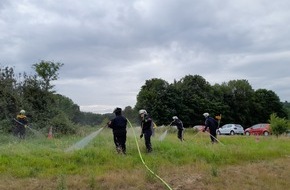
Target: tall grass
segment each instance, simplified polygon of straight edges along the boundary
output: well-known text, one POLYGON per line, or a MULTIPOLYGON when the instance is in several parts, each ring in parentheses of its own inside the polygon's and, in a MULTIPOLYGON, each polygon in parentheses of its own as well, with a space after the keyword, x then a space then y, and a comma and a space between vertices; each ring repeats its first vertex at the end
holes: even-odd
MULTIPOLYGON (((95 176, 100 178, 117 173, 123 174, 128 173, 136 174, 131 179, 133 185, 136 176, 144 174, 146 182, 158 183, 154 177, 147 171, 140 160, 132 130, 128 128, 127 145, 127 155, 118 155, 115 150, 112 134, 111 130, 106 128, 84 148, 80 150, 69 152, 64 152, 67 148, 82 139, 92 131, 89 130, 87 134, 48 139, 31 136, 24 140, 20 140, 10 136, 0 135, 0 176, 10 176, 14 178, 44 178, 57 176, 58 189, 67 189, 65 176, 74 176, 76 175, 87 176, 87 184, 93 189, 97 189, 99 185, 95 180, 95 176)), ((157 174, 162 173, 168 169, 173 169, 176 167, 184 167, 194 165, 202 171, 209 170, 212 176, 219 176, 219 167, 230 165, 236 165, 275 159, 290 156, 290 137, 283 137, 278 139, 274 137, 260 137, 257 141, 256 137, 249 136, 218 136, 218 139, 225 145, 217 144, 211 145, 208 133, 200 133, 197 134, 190 130, 185 131, 185 141, 181 143, 178 139, 176 130, 170 129, 163 141, 159 141, 159 137, 164 131, 164 129, 157 129, 155 135, 152 139, 153 152, 149 154, 145 153, 144 139, 136 139, 139 145, 144 159, 147 165, 157 174)), ((140 188, 145 187, 140 181, 140 188)))

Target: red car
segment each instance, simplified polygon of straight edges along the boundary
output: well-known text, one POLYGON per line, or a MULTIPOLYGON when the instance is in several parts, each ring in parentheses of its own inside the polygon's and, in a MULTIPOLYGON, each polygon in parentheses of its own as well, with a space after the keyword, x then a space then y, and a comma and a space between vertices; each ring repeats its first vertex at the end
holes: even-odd
POLYGON ((267 136, 272 133, 271 132, 270 124, 266 123, 260 123, 262 124, 257 124, 252 126, 252 127, 247 128, 244 133, 244 134, 249 136, 250 135, 262 135, 267 136))

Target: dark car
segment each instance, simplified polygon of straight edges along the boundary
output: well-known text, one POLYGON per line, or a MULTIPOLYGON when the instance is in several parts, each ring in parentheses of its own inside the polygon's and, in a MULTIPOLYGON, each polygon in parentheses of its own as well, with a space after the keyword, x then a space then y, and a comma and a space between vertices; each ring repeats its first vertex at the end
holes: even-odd
POLYGON ((260 135, 269 136, 267 135, 271 134, 271 129, 270 124, 266 123, 259 123, 261 124, 257 124, 250 127, 246 129, 244 133, 249 136, 250 135, 260 135))

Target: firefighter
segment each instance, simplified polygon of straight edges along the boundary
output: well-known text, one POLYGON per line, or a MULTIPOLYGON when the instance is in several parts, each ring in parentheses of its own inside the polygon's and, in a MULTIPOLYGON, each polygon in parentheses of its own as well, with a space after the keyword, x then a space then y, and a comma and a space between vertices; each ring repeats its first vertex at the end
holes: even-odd
POLYGON ((141 118, 141 133, 140 137, 141 139, 144 135, 146 149, 148 154, 149 153, 152 152, 151 135, 152 137, 153 131, 153 122, 146 110, 142 109, 138 111, 141 118))
POLYGON ((218 127, 218 123, 214 118, 210 117, 209 113, 203 113, 203 115, 205 118, 205 128, 203 130, 204 133, 209 127, 210 133, 210 137, 212 144, 219 142, 217 140, 217 135, 216 131, 218 127))
POLYGON ((183 131, 184 129, 182 121, 176 116, 174 116, 172 117, 173 121, 172 120, 171 125, 175 125, 177 127, 178 131, 177 136, 180 141, 184 141, 183 135, 183 131))
POLYGON ((25 138, 26 130, 28 123, 28 122, 27 118, 25 114, 25 110, 21 110, 18 115, 17 115, 15 120, 16 122, 16 127, 14 129, 14 136, 16 136, 22 139, 24 139, 25 138))
POLYGON ((108 124, 108 127, 112 128, 113 134, 114 143, 116 147, 117 152, 121 154, 126 154, 126 146, 127 124, 127 119, 123 116, 122 115, 122 109, 117 107, 113 112, 115 114, 115 118, 111 120, 108 124))

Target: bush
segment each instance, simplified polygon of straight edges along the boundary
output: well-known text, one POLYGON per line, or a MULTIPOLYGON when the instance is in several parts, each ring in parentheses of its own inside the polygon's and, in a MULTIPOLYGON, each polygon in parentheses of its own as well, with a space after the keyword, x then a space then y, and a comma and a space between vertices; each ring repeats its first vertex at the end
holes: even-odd
POLYGON ((277 137, 282 134, 287 132, 288 128, 288 123, 284 118, 280 118, 274 113, 275 114, 271 114, 270 118, 270 122, 271 126, 272 134, 276 135, 277 137))
POLYGON ((13 122, 9 120, 1 120, 0 123, 0 133, 7 133, 12 132, 12 130, 14 126, 13 122))
POLYGON ((60 113, 54 117, 51 121, 51 125, 52 125, 54 130, 56 134, 60 134, 64 135, 69 134, 75 134, 76 132, 76 130, 74 124, 68 119, 67 115, 63 113, 60 113))

